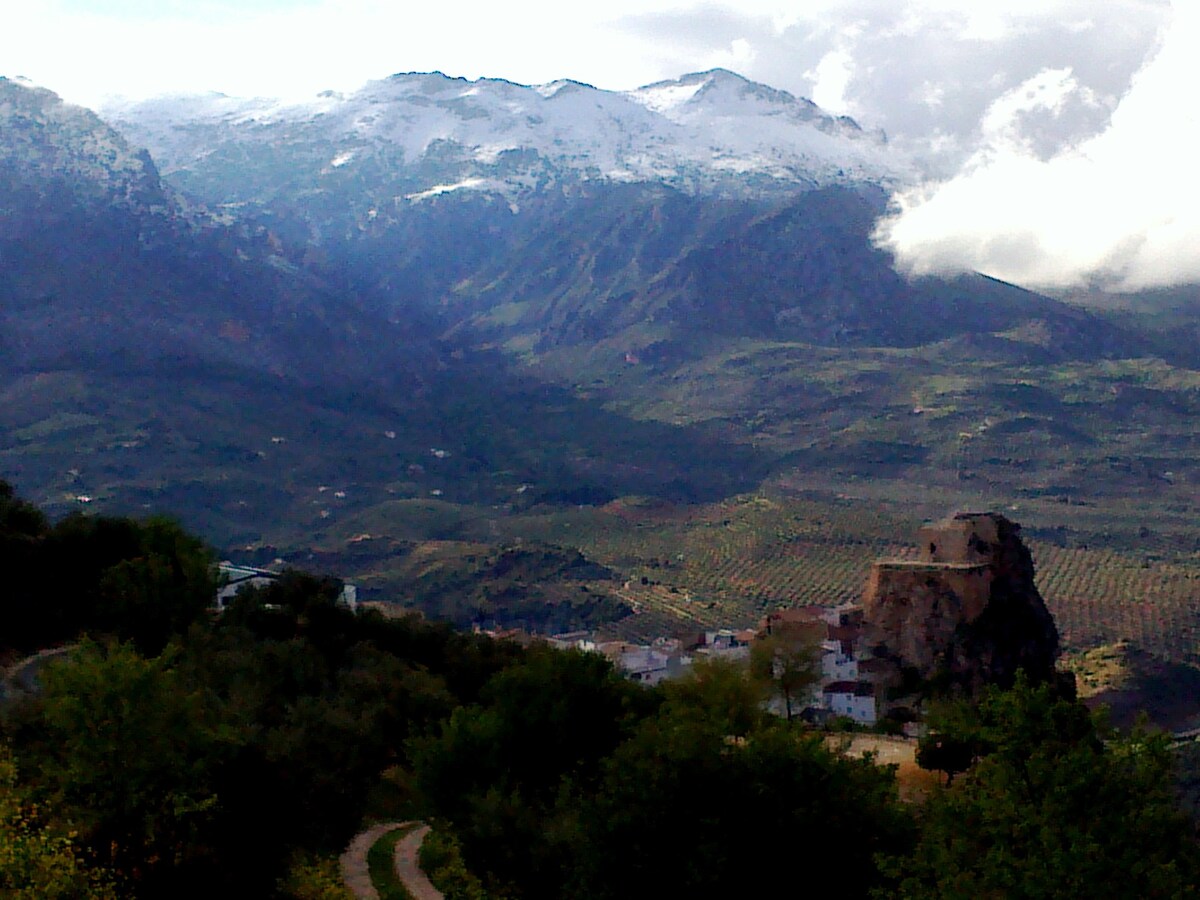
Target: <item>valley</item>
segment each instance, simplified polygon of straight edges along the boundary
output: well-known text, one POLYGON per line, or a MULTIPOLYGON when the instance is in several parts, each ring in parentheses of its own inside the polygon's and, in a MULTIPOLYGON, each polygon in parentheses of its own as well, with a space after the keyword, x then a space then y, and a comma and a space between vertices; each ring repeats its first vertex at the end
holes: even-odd
POLYGON ((3 175, 12 189, 0 244, 7 342, 0 385, 0 472, 49 513, 172 514, 238 562, 291 564, 356 579, 366 595, 453 621, 558 630, 585 625, 636 638, 690 627, 747 624, 769 607, 834 603, 856 596, 871 558, 895 552, 915 521, 963 508, 1006 510, 1027 527, 1050 606, 1073 653, 1125 639, 1171 663, 1195 664, 1200 550, 1194 533, 1200 387, 1196 308, 1183 294, 1136 302, 1078 293, 1061 301, 981 276, 904 280, 871 236, 892 187, 911 177, 910 163, 879 138, 791 96, 716 70, 622 95, 569 84, 536 87, 403 74, 353 94, 288 107, 216 97, 156 101, 104 111, 119 128, 31 87, 8 83, 3 175), (44 174, 56 166, 71 172, 48 194, 44 174))

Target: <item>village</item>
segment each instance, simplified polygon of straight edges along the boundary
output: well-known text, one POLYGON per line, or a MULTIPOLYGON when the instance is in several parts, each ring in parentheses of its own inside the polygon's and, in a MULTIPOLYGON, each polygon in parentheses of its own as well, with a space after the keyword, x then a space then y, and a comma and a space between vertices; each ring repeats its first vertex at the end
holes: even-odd
MULTIPOLYGON (((870 659, 860 659, 863 616, 860 606, 850 604, 835 608, 809 608, 778 610, 763 617, 757 628, 736 630, 728 628, 701 632, 690 638, 660 637, 648 644, 599 640, 589 632, 558 634, 545 639, 555 647, 601 653, 632 680, 651 686, 687 674, 697 660, 722 659, 749 663, 754 644, 776 637, 786 637, 797 650, 816 658, 801 664, 812 671, 807 692, 793 702, 798 717, 820 725, 840 716, 862 726, 875 726, 880 719, 875 683, 860 678, 860 667, 870 668, 870 659)), ((776 696, 768 702, 769 710, 787 716, 787 701, 776 696)))
MULTIPOLYGON (((1019 536, 1020 526, 997 513, 961 512, 917 529, 915 558, 878 560, 871 568, 861 600, 832 607, 781 608, 763 615, 754 627, 732 627, 660 636, 646 643, 607 639, 593 630, 535 636, 518 629, 474 629, 492 637, 602 654, 630 679, 648 687, 688 674, 698 661, 718 659, 750 664, 755 654, 778 690, 765 703, 771 712, 817 725, 841 724, 914 733, 921 729, 914 703, 917 684, 934 678, 969 685, 1006 680, 1020 667, 1037 676, 1052 671, 1059 641, 1054 624, 1034 583, 1032 558, 1019 536), (1011 621, 1020 621, 1021 629, 1004 628, 1011 621)), ((245 586, 262 586, 279 577, 279 572, 221 562, 222 584, 214 604, 219 611, 245 586)), ((339 600, 350 609, 358 608, 356 585, 346 583, 339 600)))
MULTIPOLYGON (((699 659, 722 659, 749 662, 758 647, 779 689, 766 706, 777 714, 823 726, 839 721, 865 727, 886 727, 912 734, 921 728, 913 703, 918 684, 934 678, 967 686, 1010 680, 1020 668, 1039 678, 1053 671, 1059 636, 1034 582, 1033 561, 1019 534, 1020 526, 999 514, 963 512, 921 527, 916 534, 917 558, 879 560, 872 566, 861 601, 830 607, 782 608, 764 615, 754 628, 724 628, 680 636, 663 636, 645 644, 604 640, 589 632, 560 633, 544 639, 554 646, 601 653, 632 680, 651 686, 686 674, 699 659), (796 675, 794 697, 783 673, 790 667, 796 675), (1005 627, 1019 621, 1020 629, 1005 627)), ((495 632, 496 637, 518 637, 512 632, 495 632)))

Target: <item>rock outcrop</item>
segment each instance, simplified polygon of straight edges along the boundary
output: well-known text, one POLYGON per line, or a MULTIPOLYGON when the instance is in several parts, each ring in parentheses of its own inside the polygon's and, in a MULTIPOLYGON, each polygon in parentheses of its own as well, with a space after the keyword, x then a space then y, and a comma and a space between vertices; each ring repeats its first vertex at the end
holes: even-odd
POLYGON ((876 681, 890 689, 917 680, 940 682, 973 690, 984 684, 1010 685, 1021 668, 1035 681, 1052 678, 1058 650, 1058 632, 1034 581, 1034 566, 1030 552, 1019 537, 1020 526, 995 513, 961 513, 919 530, 920 559, 877 562, 873 567, 863 601, 865 626, 863 646, 875 660, 876 681))

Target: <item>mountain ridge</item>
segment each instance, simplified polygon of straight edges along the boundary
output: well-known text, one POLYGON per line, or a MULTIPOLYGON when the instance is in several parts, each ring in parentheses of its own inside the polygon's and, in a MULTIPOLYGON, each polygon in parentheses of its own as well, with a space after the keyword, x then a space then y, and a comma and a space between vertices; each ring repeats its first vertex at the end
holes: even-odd
POLYGON ((305 103, 236 99, 222 96, 182 97, 106 105, 101 111, 137 143, 145 145, 184 186, 212 168, 209 156, 244 148, 235 133, 238 128, 268 129, 290 161, 329 176, 333 171, 376 159, 397 167, 397 197, 419 198, 428 191, 479 190, 500 193, 514 201, 534 186, 577 180, 667 183, 686 191, 747 193, 747 182, 756 194, 814 186, 895 180, 908 170, 908 161, 889 148, 881 135, 867 133, 851 120, 822 113, 813 102, 718 69, 623 92, 604 91, 569 79, 531 87, 500 79, 461 80, 438 73, 399 73, 350 93, 325 92, 305 103), (305 158, 295 140, 322 144, 324 159, 305 158))

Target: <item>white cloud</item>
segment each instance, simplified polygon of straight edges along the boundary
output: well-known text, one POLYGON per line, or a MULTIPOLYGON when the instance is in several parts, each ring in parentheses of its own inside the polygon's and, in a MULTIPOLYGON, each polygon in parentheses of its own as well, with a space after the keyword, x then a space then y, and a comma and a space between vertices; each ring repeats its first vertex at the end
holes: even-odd
POLYGON ((439 69, 451 74, 541 83, 568 76, 619 90, 715 65, 736 67, 747 75, 807 96, 816 88, 845 104, 892 134, 927 134, 934 126, 955 134, 971 127, 994 95, 1044 68, 1072 65, 1081 80, 1103 94, 1119 93, 1142 58, 1165 0, 1111 0, 1099 6, 1088 0, 1014 0, 991 12, 968 0, 755 0, 611 0, 604 4, 566 4, 544 0, 465 0, 456 4, 396 3, 389 0, 172 0, 39 0, 6 10, 6 28, 0 32, 0 65, 9 73, 22 73, 78 102, 91 103, 108 92, 139 96, 170 91, 222 90, 229 93, 301 95, 328 88, 345 89, 399 71, 439 69), (936 115, 917 99, 925 82, 945 94, 936 115), (985 83, 999 68, 1013 68, 999 90, 985 83))
MULTIPOLYGON (((0 63, 8 73, 22 73, 73 101, 93 105, 110 93, 139 98, 164 93, 216 90, 236 95, 303 96, 325 89, 350 90, 371 79, 403 71, 443 70, 453 75, 503 77, 526 82, 543 82, 565 77, 600 81, 608 86, 631 87, 661 76, 653 61, 633 54, 629 37, 605 25, 615 16, 643 8, 625 0, 601 7, 529 0, 519 3, 400 4, 375 0, 321 0, 283 10, 277 2, 262 9, 248 1, 241 10, 229 3, 205 4, 204 15, 170 6, 152 16, 72 11, 66 0, 43 0, 21 5, 0 35, 0 63)), ((734 35, 724 42, 725 62, 748 63, 753 50, 734 35)))
POLYGON ((1079 91, 1080 87, 1070 69, 1048 69, 1038 73, 1015 88, 1004 93, 991 104, 982 118, 980 125, 984 137, 994 142, 1023 143, 1019 132, 1021 114, 1041 110, 1056 114, 1062 110, 1069 97, 1079 91))
POLYGON ((1136 76, 1103 131, 1043 157, 1023 128, 1022 117, 1031 112, 1063 113, 1074 100, 1097 103, 1067 71, 1048 71, 998 99, 983 118, 984 142, 954 177, 897 196, 898 214, 880 224, 879 240, 895 252, 899 266, 915 275, 973 269, 1033 287, 1066 287, 1094 283, 1127 290, 1200 280, 1200 182, 1194 176, 1195 147, 1200 146, 1200 120, 1189 95, 1200 80, 1200 9, 1179 3, 1158 53, 1136 76))
POLYGON ((847 101, 846 92, 854 73, 853 61, 849 53, 842 48, 825 54, 812 71, 813 86, 811 92, 811 99, 824 109, 837 114, 852 114, 851 104, 847 101))

